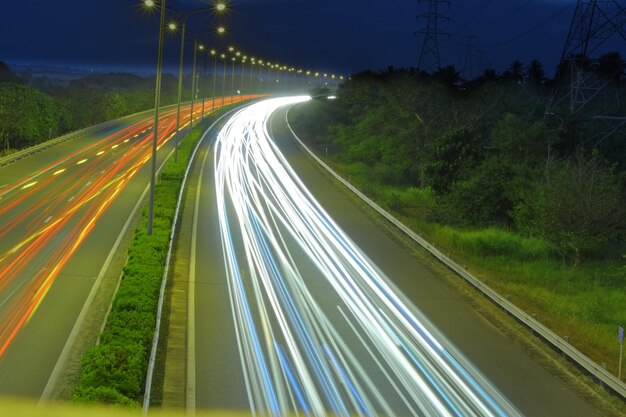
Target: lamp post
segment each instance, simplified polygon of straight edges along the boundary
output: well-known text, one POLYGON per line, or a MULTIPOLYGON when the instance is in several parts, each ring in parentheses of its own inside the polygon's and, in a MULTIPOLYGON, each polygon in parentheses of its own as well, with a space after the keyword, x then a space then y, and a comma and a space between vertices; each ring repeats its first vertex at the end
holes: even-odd
MULTIPOLYGON (((226 8, 225 3, 219 2, 212 7, 207 7, 193 10, 184 14, 179 13, 182 17, 180 52, 179 66, 178 89, 177 111, 176 134, 174 159, 177 162, 178 148, 180 140, 180 113, 182 97, 183 70, 184 54, 184 46, 187 20, 190 16, 209 11, 223 12, 226 8)), ((217 34, 222 34, 226 31, 221 25, 217 30, 217 34)), ((168 26, 172 30, 176 30, 176 25, 172 23, 168 26)))
POLYGON ((193 126, 194 101, 194 98, 196 94, 196 68, 197 52, 199 49, 201 50, 205 49, 203 45, 198 45, 198 41, 194 39, 194 52, 192 72, 191 87, 191 97, 190 120, 190 131, 192 130, 193 126))
POLYGON ((231 73, 231 88, 230 92, 231 94, 231 99, 230 103, 232 104, 234 101, 234 70, 236 59, 235 57, 231 57, 232 66, 231 73))
POLYGON ((265 65, 264 61, 259 59, 258 64, 259 66, 257 72, 257 92, 261 94, 263 90, 262 86, 263 78, 263 72, 262 70, 265 65))
POLYGON ((242 58, 241 63, 241 74, 240 87, 239 92, 241 100, 243 100, 244 83, 245 65, 247 58, 248 57, 244 55, 242 58))
POLYGON ((183 21, 181 36, 181 45, 180 49, 179 70, 178 88, 177 107, 176 132, 175 150, 174 157, 174 161, 177 162, 179 140, 180 130, 180 110, 181 106, 182 84, 183 65, 184 55, 184 46, 186 23, 186 17, 183 21))
MULTIPOLYGON (((160 15, 159 40, 158 49, 156 82, 155 91, 155 108, 153 130, 152 153, 150 188, 149 213, 147 221, 147 235, 151 235, 153 227, 154 207, 155 185, 156 178, 157 152, 158 125, 159 115, 160 96, 161 84, 162 60, 163 42, 165 22, 166 0, 161 0, 160 15)), ((153 0, 144 0, 145 7, 155 7, 156 5, 153 0)))
MULTIPOLYGON (((204 82, 206 86, 206 75, 207 57, 208 53, 204 53, 204 64, 202 78, 204 82)), ((201 93, 202 98, 201 119, 202 122, 204 118, 205 108, 205 99, 206 93, 202 92, 204 93, 201 93)), ((199 85, 201 84, 200 82, 199 85)))
POLYGON ((222 109, 224 106, 224 101, 225 91, 226 85, 225 87, 226 81, 226 56, 223 52, 220 56, 220 58, 224 61, 223 70, 222 88, 221 107, 222 109))
POLYGON ((216 89, 216 78, 217 58, 217 52, 215 49, 211 49, 209 53, 213 56, 214 62, 213 73, 212 94, 212 110, 215 110, 216 89))

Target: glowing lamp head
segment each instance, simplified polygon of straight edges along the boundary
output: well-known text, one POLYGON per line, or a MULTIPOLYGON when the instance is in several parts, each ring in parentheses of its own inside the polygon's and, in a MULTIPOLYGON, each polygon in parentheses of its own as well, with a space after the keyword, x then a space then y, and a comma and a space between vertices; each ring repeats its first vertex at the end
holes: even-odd
POLYGON ((210 52, 211 55, 216 55, 216 53, 217 53, 215 49, 211 49, 210 52))
POLYGON ((204 45, 200 44, 199 46, 198 44, 198 49, 200 50, 204 50, 204 45))
POLYGON ((235 51, 234 50, 234 48, 235 47, 232 46, 228 47, 228 51, 231 52, 235 51))
POLYGON ((177 27, 175 23, 174 24, 173 22, 168 24, 168 28, 173 31, 176 30, 177 27))
POLYGON ((224 34, 226 31, 225 27, 221 26, 220 25, 217 29, 217 33, 220 34, 224 34))
POLYGON ((155 2, 152 0, 145 0, 144 3, 145 6, 147 7, 151 7, 155 6, 155 2))
POLYGON ((222 2, 220 2, 215 5, 215 9, 219 12, 222 12, 226 10, 226 4, 222 2))

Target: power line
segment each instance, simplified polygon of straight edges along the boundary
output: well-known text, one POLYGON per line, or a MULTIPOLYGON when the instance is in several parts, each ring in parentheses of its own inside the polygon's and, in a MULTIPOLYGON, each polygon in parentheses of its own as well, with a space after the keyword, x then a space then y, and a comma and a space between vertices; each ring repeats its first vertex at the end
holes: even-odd
POLYGON ((569 4, 564 7, 560 9, 555 13, 550 16, 545 20, 539 23, 528 30, 507 40, 489 45, 483 47, 487 48, 491 48, 503 46, 521 39, 547 24, 559 16, 572 7, 573 5, 569 4))

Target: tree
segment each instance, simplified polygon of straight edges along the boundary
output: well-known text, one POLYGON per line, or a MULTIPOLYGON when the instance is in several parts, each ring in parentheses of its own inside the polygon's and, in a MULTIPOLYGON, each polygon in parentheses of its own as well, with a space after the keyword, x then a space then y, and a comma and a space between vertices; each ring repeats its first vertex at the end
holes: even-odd
POLYGON ((514 222, 519 229, 539 237, 551 240, 572 254, 574 265, 578 266, 584 254, 597 249, 611 239, 623 237, 626 231, 626 203, 618 177, 610 166, 606 168, 597 154, 586 156, 580 149, 573 158, 556 162, 550 162, 546 170, 544 180, 528 191, 521 202, 513 211, 514 222))
POLYGON ((59 116, 61 111, 52 98, 26 85, 7 83, 0 83, 0 120, 4 134, 12 147, 16 148, 34 145, 48 138, 51 132, 55 133, 59 132, 59 116))
POLYGON ((530 63, 526 71, 526 76, 533 84, 538 85, 543 84, 545 80, 545 73, 543 68, 543 64, 537 59, 533 59, 530 63))
POLYGON ((524 73, 524 65, 519 60, 515 60, 504 73, 502 77, 506 80, 513 81, 517 83, 521 83, 523 79, 524 73))
POLYGON ((436 139, 427 145, 428 160, 425 165, 425 170, 426 180, 428 184, 433 190, 439 194, 444 194, 448 192, 456 181, 460 179, 465 171, 474 164, 481 150, 474 131, 467 127, 452 128, 442 134, 436 139))
POLYGON ((16 81, 16 77, 7 65, 7 64, 1 61, 0 62, 0 82, 14 82, 16 81))
POLYGON ((453 65, 451 65, 438 69, 434 74, 433 72, 433 77, 439 80, 445 84, 449 86, 453 86, 459 83, 462 79, 460 74, 453 65))

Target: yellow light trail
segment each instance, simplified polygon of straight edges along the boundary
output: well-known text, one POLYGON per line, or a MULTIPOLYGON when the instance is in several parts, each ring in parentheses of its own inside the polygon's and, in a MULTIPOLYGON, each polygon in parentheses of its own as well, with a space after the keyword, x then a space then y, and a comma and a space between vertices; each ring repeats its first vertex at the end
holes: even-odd
POLYGON ((64 168, 65 169, 61 169, 53 173, 54 177, 55 176, 64 172, 65 171, 67 170, 64 168))
POLYGON ((83 159, 79 161, 75 164, 78 165, 79 165, 84 163, 89 159, 83 159))

